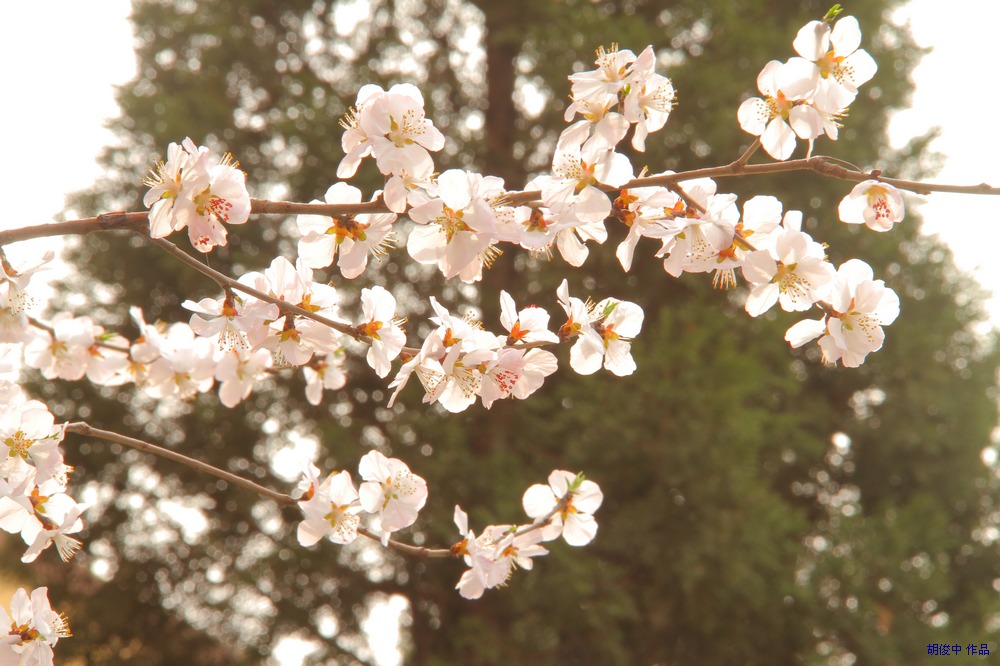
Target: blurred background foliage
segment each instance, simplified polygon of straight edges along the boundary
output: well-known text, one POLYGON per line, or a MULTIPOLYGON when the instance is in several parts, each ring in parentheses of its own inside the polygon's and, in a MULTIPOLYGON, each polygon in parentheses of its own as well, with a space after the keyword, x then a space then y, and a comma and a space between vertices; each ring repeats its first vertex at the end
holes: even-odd
MULTIPOLYGON (((849 228, 836 220, 835 206, 851 185, 806 174, 720 181, 720 191, 773 195, 806 214, 806 228, 829 246, 835 264, 860 255, 901 295, 903 315, 888 331, 886 346, 858 370, 823 367, 815 350, 789 352, 782 333, 796 318, 779 312, 752 321, 741 309, 742 291, 715 292, 705 275, 671 279, 651 256, 656 244, 642 242, 632 272, 623 274, 612 253, 626 230, 609 221, 610 239, 577 271, 508 250, 477 288, 445 283, 398 251, 360 281, 345 284, 334 270, 320 276, 342 288, 345 315, 352 316, 360 287, 377 282, 394 289, 409 316, 411 341, 426 328, 427 296, 437 294, 453 309, 473 308, 497 331, 498 290, 556 312, 554 289, 566 274, 573 294, 627 298, 646 309, 645 326, 632 349, 640 369, 632 377, 576 376, 560 349, 561 370, 531 399, 453 415, 422 407, 418 388, 407 389, 394 409, 357 348, 348 351, 349 384, 315 408, 305 402, 300 377, 287 373, 235 410, 225 410, 211 393, 186 404, 157 404, 133 390, 41 382, 33 388, 60 415, 161 443, 279 489, 292 488, 274 464, 296 442, 318 442, 321 469, 352 468, 372 446, 402 459, 428 480, 432 497, 407 538, 443 546, 458 539, 450 519, 456 502, 469 512, 474 526, 519 520, 521 493, 556 468, 584 471, 605 490, 598 539, 584 550, 553 543, 553 555, 475 603, 452 590, 463 568, 457 562, 413 560, 369 546, 299 548, 294 535, 296 515, 214 479, 104 443, 73 439, 65 446, 78 483, 100 493, 80 556, 67 568, 49 554, 28 570, 8 551, 0 567, 49 583, 56 606, 70 615, 75 636, 59 645, 59 657, 94 664, 262 664, 283 636, 315 641, 314 663, 374 664, 364 625, 373 608, 405 599, 400 620, 405 664, 632 664, 921 663, 928 643, 992 644, 1000 627, 997 473, 982 461, 997 421, 995 336, 981 334, 980 293, 938 242, 921 237, 916 214, 885 236, 849 228)), ((661 172, 729 163, 750 143, 734 113, 768 59, 788 59, 797 28, 827 11, 828 0, 774 3, 745 0, 472 0, 248 0, 244 2, 134 0, 138 78, 118 90, 117 143, 102 156, 108 176, 72 202, 79 213, 142 209, 140 177, 170 142, 185 138, 237 155, 254 196, 306 201, 323 196, 342 156, 339 121, 363 83, 417 83, 449 144, 436 158, 438 168, 467 167, 503 176, 513 190, 547 167, 569 93, 567 73, 592 68, 592 49, 615 42, 636 52, 652 43, 679 93, 676 111, 632 163, 661 172)), ((185 321, 180 301, 217 295, 212 284, 138 238, 107 234, 87 238, 72 250, 77 271, 59 304, 134 336, 125 304, 142 305, 148 320, 185 321)), ((933 172, 926 137, 895 153, 886 146, 887 114, 908 103, 911 70, 920 55, 907 31, 884 20, 895 1, 849 3, 880 70, 852 108, 839 142, 819 141, 816 152, 912 178, 933 172)), ((277 253, 294 257, 294 221, 256 217, 208 259, 213 267, 235 274, 264 268, 277 253)), ((369 194, 381 184, 368 163, 353 182, 369 194)))

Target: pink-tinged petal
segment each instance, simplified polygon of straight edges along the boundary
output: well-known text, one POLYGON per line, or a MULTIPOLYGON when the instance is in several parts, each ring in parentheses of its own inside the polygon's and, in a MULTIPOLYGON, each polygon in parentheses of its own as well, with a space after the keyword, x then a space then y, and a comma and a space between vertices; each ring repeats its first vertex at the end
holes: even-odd
POLYGON ((573 504, 579 511, 592 514, 598 510, 603 502, 603 493, 597 484, 589 480, 584 480, 579 486, 574 495, 573 504))
MULTIPOLYGON (((845 81, 839 81, 831 77, 822 80, 811 103, 827 114, 836 114, 840 113, 852 104, 857 95, 856 87, 845 81)), ((832 120, 825 120, 825 128, 831 139, 837 140, 836 122, 832 120), (830 132, 831 125, 835 131, 830 132)))
POLYGON ((229 408, 233 408, 250 395, 254 383, 250 382, 243 383, 242 381, 225 381, 220 386, 219 395, 220 401, 225 406, 229 408))
POLYGON ((867 82, 872 79, 877 71, 877 65, 874 59, 864 50, 858 50, 844 60, 843 66, 850 74, 846 77, 855 88, 867 82))
POLYGON ((304 521, 298 523, 297 534, 297 538, 300 544, 306 547, 313 546, 325 536, 327 531, 320 525, 316 525, 311 521, 304 521))
POLYGON ((861 41, 861 33, 858 21, 854 16, 845 16, 836 21, 831 34, 830 39, 833 49, 837 56, 841 57, 851 55, 859 48, 861 41))
POLYGON ((323 268, 332 265, 337 249, 337 237, 333 235, 319 235, 311 234, 299 240, 297 248, 299 257, 308 267, 315 269, 323 268))
POLYGON ((842 222, 850 224, 861 224, 865 223, 864 213, 867 207, 867 196, 856 196, 852 190, 852 193, 845 197, 840 203, 838 207, 838 214, 842 222))
POLYGON ((445 278, 453 278, 475 262, 481 271, 481 262, 477 261, 479 254, 489 246, 490 238, 465 232, 460 232, 453 236, 444 253, 439 260, 439 266, 445 278))
POLYGON ((640 232, 640 228, 638 224, 634 224, 630 229, 626 239, 619 244, 616 250, 616 255, 624 271, 629 272, 633 259, 635 249, 641 236, 640 232))
POLYGON ((535 484, 528 488, 522 499, 522 505, 527 515, 532 518, 539 518, 545 516, 555 508, 557 501, 550 487, 539 484, 535 484))
POLYGON ((600 182, 615 187, 620 187, 634 178, 634 170, 627 156, 616 152, 612 152, 609 160, 602 160, 601 164, 596 167, 594 172, 595 178, 600 182))
POLYGON ((395 213, 402 213, 406 210, 407 200, 406 201, 407 193, 404 181, 400 176, 392 176, 387 182, 384 190, 382 194, 384 202, 389 209, 395 213))
POLYGON ((356 204, 361 202, 362 198, 362 194, 359 189, 343 182, 338 182, 329 187, 324 196, 325 202, 329 204, 356 204))
POLYGON ((769 283, 774 277, 777 271, 777 264, 767 251, 760 250, 750 252, 746 257, 742 269, 743 276, 749 282, 753 284, 758 284, 769 283))
POLYGON ((428 121, 428 123, 423 134, 417 137, 416 141, 430 151, 439 151, 444 147, 445 141, 444 135, 428 121))
POLYGON ((505 329, 509 331, 513 328, 514 324, 518 322, 518 317, 515 303, 513 299, 505 290, 501 290, 500 298, 501 314, 501 324, 505 329))
POLYGON ((603 147, 612 148, 623 138, 627 132, 630 125, 629 121, 621 113, 609 113, 596 125, 594 139, 595 143, 603 147))
POLYGON ((466 208, 472 200, 472 184, 467 172, 456 169, 444 171, 438 178, 439 196, 446 206, 456 211, 466 208))
POLYGON ((838 272, 846 278, 848 284, 855 286, 863 282, 874 280, 874 275, 872 267, 862 260, 858 259, 851 259, 844 263, 839 267, 838 272))
POLYGON ((797 323, 788 329, 785 335, 785 340, 790 343, 792 348, 798 348, 822 335, 826 332, 826 322, 822 320, 804 320, 797 323))
POLYGON ((795 150, 796 138, 789 125, 779 118, 775 118, 768 125, 761 138, 761 142, 766 152, 775 159, 781 161, 787 160, 795 150))
POLYGON ((556 496, 561 498, 568 492, 570 485, 577 479, 577 474, 564 470, 553 470, 547 478, 549 485, 556 496))
POLYGON ((776 60, 772 60, 766 64, 758 75, 757 80, 758 90, 766 96, 770 97, 774 97, 779 90, 777 78, 783 63, 776 60))
POLYGON ((581 222, 590 223, 603 221, 611 212, 612 204, 607 194, 594 187, 586 186, 573 203, 573 213, 581 222))
POLYGON ((898 316, 900 311, 900 303, 899 298, 895 291, 891 289, 886 289, 880 302, 874 313, 878 318, 881 325, 885 326, 893 323, 898 316))
POLYGON ((358 244, 354 244, 349 251, 341 252, 337 264, 344 278, 349 279, 355 279, 365 271, 368 261, 368 253, 366 248, 362 245, 358 244))
POLYGON ((818 111, 810 105, 806 104, 800 104, 790 110, 788 122, 795 133, 799 138, 806 140, 812 140, 820 136, 824 133, 824 122, 822 117, 818 111))
MULTIPOLYGON (((587 120, 580 120, 568 126, 560 135, 557 144, 557 150, 574 147, 578 149, 590 136, 590 129, 593 124, 587 120)), ((567 113, 571 118, 575 113, 570 105, 567 110, 567 113)))
POLYGON ((371 150, 371 146, 366 142, 355 147, 348 152, 339 164, 336 173, 337 177, 342 179, 354 177, 362 159, 369 154, 371 150))
POLYGON ((809 98, 821 87, 821 72, 815 64, 806 59, 793 57, 788 62, 783 64, 776 74, 776 86, 790 100, 801 100, 809 98))
MULTIPOLYGON (((615 307, 606 321, 606 325, 613 325, 614 331, 623 337, 633 338, 639 334, 644 320, 644 311, 640 306, 634 303, 626 301, 620 301, 615 307)), ((602 306, 598 303, 598 310, 602 306)))
POLYGON ((630 353, 631 343, 619 340, 612 340, 607 343, 604 359, 604 367, 613 374, 624 377, 633 374, 638 367, 630 353))
POLYGON ((778 285, 773 283, 759 285, 750 291, 745 305, 745 309, 748 314, 753 317, 759 316, 771 308, 777 303, 780 291, 778 285))
POLYGON ((570 358, 570 365, 578 374, 589 375, 598 371, 603 364, 604 348, 602 338, 592 329, 587 329, 583 334, 579 336, 577 341, 571 349, 570 358))
POLYGON ((802 27, 798 32, 793 44, 795 51, 804 58, 811 61, 816 61, 829 50, 830 40, 830 29, 828 23, 814 20, 802 27))
POLYGON ((583 546, 589 544, 596 536, 598 528, 597 522, 591 515, 585 514, 571 514, 565 518, 562 535, 567 544, 574 546, 583 546))
POLYGON ((770 109, 766 102, 760 98, 749 98, 742 103, 739 108, 737 114, 738 121, 742 129, 748 133, 755 136, 760 136, 765 130, 770 119, 770 109))
POLYGON ((434 225, 412 227, 407 240, 407 251, 414 260, 422 264, 436 264, 446 244, 446 239, 440 228, 434 225))

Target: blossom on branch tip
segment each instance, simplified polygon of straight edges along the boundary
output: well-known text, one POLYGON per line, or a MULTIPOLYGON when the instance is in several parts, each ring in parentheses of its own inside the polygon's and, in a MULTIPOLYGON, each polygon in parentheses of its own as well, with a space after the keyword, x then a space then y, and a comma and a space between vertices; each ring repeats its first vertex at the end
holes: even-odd
POLYGON ((827 289, 836 271, 826 259, 824 247, 800 230, 802 214, 798 211, 789 211, 785 216, 782 229, 775 241, 766 248, 750 252, 742 266, 742 272, 751 288, 745 306, 747 313, 754 317, 761 315, 777 303, 787 312, 809 310, 816 302, 825 298, 827 289))
POLYGON ((18 268, 13 267, 0 247, 0 311, 7 310, 11 315, 18 316, 34 305, 34 300, 26 292, 31 277, 40 270, 45 270, 46 265, 54 258, 54 253, 50 250, 41 257, 35 257, 26 262, 20 263, 18 268))
POLYGON ((17 475, 16 468, 22 465, 29 465, 35 469, 37 483, 43 483, 60 473, 64 467, 63 456, 59 447, 64 435, 63 428, 55 425, 53 416, 44 404, 35 400, 17 401, 0 409, 0 478, 10 478, 17 475))
POLYGON ((893 186, 877 180, 865 180, 855 186, 852 190, 839 204, 838 211, 841 221, 850 224, 864 224, 874 231, 882 232, 888 231, 896 224, 903 220, 905 213, 905 206, 901 193, 893 186))
POLYGON ((219 398, 223 405, 230 408, 234 407, 248 397, 256 384, 266 376, 273 363, 272 356, 266 349, 258 349, 243 355, 236 351, 229 351, 224 353, 217 363, 214 375, 219 384, 219 398))
POLYGON ((593 516, 603 501, 603 494, 597 484, 588 480, 582 474, 576 474, 563 470, 555 470, 548 476, 548 485, 536 484, 528 488, 522 499, 523 507, 528 516, 534 519, 536 525, 550 519, 549 523, 540 529, 544 540, 548 541, 562 536, 570 546, 584 546, 594 539, 597 532, 597 524, 593 516))
POLYGON ((500 298, 501 314, 500 318, 501 324, 508 332, 507 344, 542 342, 558 343, 558 337, 548 329, 549 315, 546 310, 532 304, 518 312, 513 298, 505 291, 501 289, 500 298))
POLYGON ((225 351, 236 351, 242 353, 249 349, 251 340, 259 340, 266 335, 267 322, 279 318, 279 311, 277 305, 254 299, 242 300, 231 290, 226 290, 225 296, 221 299, 206 298, 196 303, 188 299, 182 303, 183 307, 193 312, 190 321, 191 328, 197 335, 210 338, 218 335, 218 349, 225 351))
POLYGON ((476 173, 454 169, 443 172, 438 178, 438 196, 410 210, 409 217, 417 226, 411 230, 407 240, 408 254, 417 262, 426 265, 436 265, 446 278, 458 277, 467 284, 481 280, 483 267, 489 267, 500 253, 494 246, 496 225, 494 206, 498 205, 504 193, 502 179, 495 177, 484 177, 476 173))
POLYGON ((781 161, 787 160, 793 154, 796 144, 796 137, 810 141, 822 134, 826 126, 823 114, 816 108, 790 93, 783 86, 783 82, 791 77, 788 71, 788 65, 779 61, 770 61, 758 75, 757 85, 764 98, 749 98, 742 103, 737 112, 737 117, 742 129, 752 135, 758 136, 765 151, 775 159, 781 161))
POLYGON ((345 360, 345 355, 341 349, 336 351, 314 354, 308 363, 302 367, 306 383, 305 393, 309 403, 313 405, 319 405, 322 400, 323 390, 335 390, 343 387, 346 383, 347 377, 344 370, 345 360))
POLYGON ((877 64, 865 50, 860 49, 861 33, 857 19, 851 15, 838 19, 831 30, 829 21, 812 21, 799 30, 792 45, 801 58, 792 58, 789 62, 789 71, 794 73, 783 87, 789 94, 815 102, 819 107, 832 110, 847 108, 856 97, 859 86, 871 79, 877 71, 877 64))
POLYGON ((340 179, 354 176, 362 158, 370 154, 374 156, 379 170, 382 174, 401 176, 404 172, 421 176, 427 172, 426 166, 431 159, 428 151, 438 151, 444 146, 444 135, 425 117, 423 96, 413 84, 397 84, 385 92, 380 86, 368 84, 359 91, 355 107, 348 112, 341 124, 346 130, 341 142, 346 155, 338 166, 337 175, 340 179))

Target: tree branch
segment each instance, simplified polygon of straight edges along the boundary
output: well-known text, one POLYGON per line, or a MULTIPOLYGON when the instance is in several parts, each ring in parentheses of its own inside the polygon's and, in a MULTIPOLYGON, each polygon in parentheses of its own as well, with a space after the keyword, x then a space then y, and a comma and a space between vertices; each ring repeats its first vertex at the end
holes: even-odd
MULTIPOLYGON (((282 506, 296 507, 299 501, 287 494, 277 492, 250 480, 188 456, 138 439, 94 427, 85 422, 65 423, 64 431, 113 442, 174 461, 200 472, 206 473, 267 498, 282 506)), ((430 558, 455 558, 450 549, 439 549, 416 546, 390 539, 387 547, 412 555, 430 558)), ((360 526, 358 533, 370 539, 381 542, 381 537, 360 526)))
POLYGON ((229 288, 254 297, 260 300, 277 305, 284 315, 296 315, 308 318, 316 321, 358 340, 366 339, 351 325, 336 321, 310 311, 250 287, 206 265, 163 238, 150 240, 155 244, 169 254, 215 281, 222 288, 229 288))
MULTIPOLYGON (((675 173, 633 179, 619 188, 599 184, 600 189, 609 192, 632 188, 658 186, 670 187, 684 181, 699 178, 722 178, 804 171, 811 171, 826 177, 855 182, 871 179, 878 180, 900 189, 926 195, 935 192, 984 195, 1000 195, 1000 188, 983 183, 972 185, 956 185, 921 182, 883 176, 881 171, 866 172, 836 164, 831 157, 819 156, 782 162, 749 165, 745 163, 756 150, 756 142, 739 158, 730 164, 675 173)), ((35 238, 89 233, 99 231, 125 230, 142 231, 148 219, 148 212, 115 212, 84 219, 26 227, 0 232, 0 246, 19 241, 35 238)), ((380 197, 374 201, 354 204, 302 203, 251 199, 251 209, 253 213, 268 215, 310 214, 336 217, 349 215, 391 212, 380 197)), ((506 201, 509 205, 538 205, 542 193, 538 190, 507 192, 506 201)))

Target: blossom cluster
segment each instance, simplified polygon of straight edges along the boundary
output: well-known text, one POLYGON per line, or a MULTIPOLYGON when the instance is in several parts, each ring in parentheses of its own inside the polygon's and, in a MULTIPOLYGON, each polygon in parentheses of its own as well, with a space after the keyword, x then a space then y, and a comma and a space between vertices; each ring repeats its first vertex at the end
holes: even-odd
POLYGON ((22 588, 16 591, 11 601, 9 614, 4 608, 0 606, 0 664, 7 666, 53 666, 53 647, 62 638, 66 638, 71 636, 66 618, 52 610, 47 594, 47 587, 33 589, 30 595, 22 588), (6 634, 2 633, 5 627, 9 627, 6 634))
POLYGON ((563 470, 555 470, 548 476, 548 485, 536 484, 528 488, 522 499, 523 509, 534 522, 527 525, 488 525, 477 535, 469 528, 467 515, 459 506, 455 506, 454 521, 462 538, 451 550, 454 555, 462 557, 469 568, 464 572, 456 586, 462 596, 469 599, 479 599, 486 589, 506 586, 516 568, 530 570, 533 566, 532 558, 548 554, 548 550, 539 544, 557 539, 561 536, 571 546, 583 546, 591 542, 597 534, 597 524, 593 515, 603 502, 603 494, 597 484, 585 478, 582 473, 576 474, 563 470))
MULTIPOLYGON (((382 286, 360 289, 360 315, 343 318, 340 290, 314 274, 335 264, 344 280, 359 278, 403 236, 410 258, 468 284, 477 282, 507 244, 548 259, 556 250, 569 265, 581 266, 589 255, 588 242, 602 244, 609 238, 608 219, 625 227, 615 257, 627 272, 644 237, 669 276, 712 273, 714 286, 727 289, 746 282, 745 312, 756 318, 776 305, 788 313, 822 312, 790 326, 784 338, 795 349, 816 340, 825 362, 857 367, 884 343, 884 329, 899 315, 899 297, 859 258, 833 266, 824 246, 803 229, 803 215, 768 194, 741 201, 709 179, 635 170, 619 146, 629 136, 632 150, 643 152, 651 134, 664 128, 676 100, 672 81, 655 70, 656 54, 651 45, 638 54, 615 46, 598 49, 595 69, 571 74, 571 99, 548 173, 534 177, 519 194, 508 190, 502 179, 456 168, 436 173, 432 154, 444 147, 444 137, 425 114, 423 94, 412 85, 364 86, 345 118, 338 178, 352 178, 368 156, 387 181, 369 200, 346 181, 332 184, 312 212, 295 217, 297 259, 275 258, 266 269, 219 281, 221 296, 183 302, 188 321, 147 323, 139 307, 130 311, 139 334, 134 340, 106 330, 89 317, 58 313, 46 325, 28 316, 35 304, 28 284, 50 258, 18 256, 14 265, 0 252, 0 372, 16 372, 22 362, 48 379, 89 380, 104 387, 133 383, 153 398, 188 400, 217 386, 220 403, 232 408, 284 368, 302 369, 310 404, 345 384, 344 349, 363 342, 368 364, 381 379, 391 374, 389 408, 414 375, 423 389, 423 402, 457 413, 479 402, 488 410, 496 400, 528 398, 558 369, 557 356, 543 346, 569 344, 569 367, 585 376, 603 369, 622 377, 637 371, 630 347, 645 322, 642 306, 616 297, 594 302, 571 295, 568 279, 555 292, 566 319, 550 327, 550 312, 536 305, 519 308, 509 293, 500 292, 500 333, 492 333, 470 316, 457 316, 431 296, 431 329, 417 347, 409 347, 395 297, 382 286), (398 228, 402 214, 411 223, 404 233, 398 228)), ((772 158, 787 161, 801 138, 810 145, 823 134, 834 140, 847 109, 876 70, 853 17, 830 17, 804 25, 792 43, 798 57, 767 63, 756 80, 763 97, 745 100, 735 114, 740 126, 755 137, 772 158)), ((59 446, 65 430, 42 403, 29 399, 19 387, 0 380, 0 529, 20 536, 28 547, 22 561, 30 562, 52 543, 65 561, 79 549, 85 508, 66 492, 70 472, 59 446)), ((572 546, 586 545, 597 535, 594 514, 604 498, 598 486, 581 475, 558 469, 523 494, 527 524, 490 525, 475 533, 460 506, 453 516, 461 538, 449 551, 468 566, 455 587, 468 599, 506 584, 516 568, 532 569, 533 558, 549 552, 542 544, 561 537, 572 546)), ((316 466, 306 465, 299 489, 299 544, 352 543, 362 533, 389 545, 392 534, 413 525, 428 498, 427 484, 401 461, 372 450, 359 461, 359 487, 345 470, 322 477, 316 466)), ((229 155, 213 163, 208 150, 189 139, 168 145, 167 158, 146 178, 149 236, 157 239, 187 228, 192 246, 203 254, 228 243, 226 225, 246 223, 252 207, 244 175, 229 155)), ((0 608, 0 625, 12 628, 0 638, 0 663, 51 664, 51 647, 69 631, 40 590, 16 593, 9 615, 0 608)), ((848 193, 837 209, 841 221, 885 232, 904 218, 901 193, 875 173, 848 193)))
MULTIPOLYGON (((550 474, 547 485, 535 484, 525 492, 522 502, 526 513, 534 522, 524 525, 489 525, 477 535, 469 528, 467 515, 459 506, 455 507, 454 520, 462 539, 450 548, 452 557, 461 557, 468 566, 456 587, 464 598, 475 599, 481 597, 485 589, 505 586, 516 568, 532 569, 532 557, 548 554, 547 549, 538 544, 563 537, 569 545, 584 546, 595 538, 598 526, 592 514, 601 506, 604 497, 596 483, 570 471, 556 470, 550 474)), ((336 544, 351 544, 358 538, 363 515, 371 516, 377 526, 367 534, 380 533, 382 545, 387 545, 393 533, 414 524, 428 497, 427 483, 400 460, 372 451, 360 459, 359 474, 363 482, 356 488, 349 471, 334 471, 320 481, 318 468, 311 464, 306 465, 297 489, 300 495, 298 502, 304 518, 298 525, 297 538, 301 545, 311 547, 324 538, 336 544)))
MULTIPOLYGON (((444 138, 425 115, 423 95, 412 85, 364 86, 342 123, 344 156, 337 177, 351 178, 367 156, 387 178, 385 190, 372 199, 393 211, 336 215, 306 214, 297 216, 299 268, 322 269, 336 263, 344 279, 356 278, 393 246, 400 212, 414 224, 405 236, 408 253, 416 262, 437 267, 445 277, 476 283, 507 243, 546 257, 556 248, 569 264, 580 267, 588 256, 587 241, 602 243, 608 238, 607 219, 620 221, 627 230, 615 253, 623 269, 629 271, 641 238, 654 239, 667 274, 712 273, 716 287, 733 288, 741 275, 748 283, 747 311, 755 317, 777 303, 787 311, 804 311, 816 306, 828 314, 840 312, 825 302, 835 272, 822 247, 801 230, 801 213, 790 211, 782 219, 782 204, 772 196, 756 196, 739 205, 735 195, 719 193, 715 182, 706 178, 679 180, 669 187, 644 186, 618 145, 631 133, 632 148, 642 151, 650 134, 665 127, 676 96, 670 79, 655 71, 656 55, 651 45, 638 54, 615 46, 598 49, 595 69, 571 75, 571 102, 564 115, 569 124, 558 139, 550 174, 535 177, 526 186, 539 200, 516 206, 502 179, 454 168, 435 175, 432 154, 443 147, 444 138)), ((758 136, 766 152, 783 161, 794 151, 796 135, 811 142, 823 133, 836 139, 839 119, 877 68, 863 48, 857 19, 832 15, 804 26, 793 41, 798 57, 768 63, 758 80, 765 98, 747 99, 736 113, 743 128, 758 136)), ((430 335, 417 353, 404 353, 404 365, 390 386, 398 390, 415 370, 426 388, 425 402, 438 402, 453 412, 464 408, 486 389, 482 404, 489 406, 495 397, 526 396, 540 380, 515 389, 511 381, 495 382, 491 371, 543 377, 555 370, 554 357, 542 352, 512 352, 487 334, 466 335, 458 350, 430 335)), ((903 199, 891 185, 875 179, 858 184, 839 206, 841 220, 885 232, 903 218, 903 199)), ((597 370, 611 339, 584 328, 572 350, 571 365, 584 374, 597 370)), ((306 323, 313 331, 288 330, 278 346, 293 353, 282 360, 301 366, 311 344, 319 352, 325 345, 309 336, 320 329, 306 323)), ((361 190, 337 181, 316 204, 362 204, 361 190)), ((824 346, 828 362, 853 357, 861 348, 824 346)), ((173 192, 158 185, 148 195, 167 213, 173 192)), ((624 366, 613 360, 605 367, 619 375, 634 371, 630 356, 624 366)), ((190 155, 194 145, 188 140, 184 151, 172 145, 170 153, 190 155)), ((374 366, 382 377, 389 372, 386 359, 374 366)), ((267 371, 263 354, 251 375, 267 371)), ((887 325, 893 318, 880 315, 877 326, 887 325)), ((163 173, 187 173, 162 167, 163 173)), ((670 177, 669 171, 649 177, 670 177)))
POLYGON ((59 445, 64 435, 63 428, 55 424, 55 419, 43 403, 28 399, 21 388, 8 382, 0 382, 0 529, 12 534, 19 534, 28 547, 22 557, 23 562, 32 562, 47 548, 54 544, 61 558, 67 562, 81 546, 81 542, 69 535, 80 532, 84 527, 80 516, 88 506, 79 503, 67 493, 68 478, 73 469, 66 465, 59 445))
POLYGON ((397 356, 404 360, 389 387, 394 389, 389 407, 414 373, 425 388, 424 403, 440 403, 447 411, 460 412, 479 399, 488 409, 496 399, 529 397, 557 367, 556 355, 537 346, 571 342, 570 366, 580 374, 592 374, 602 367, 622 377, 635 371, 630 342, 641 330, 644 315, 639 305, 611 297, 596 303, 569 296, 568 283, 563 280, 556 297, 567 318, 555 332, 549 328, 550 313, 535 304, 518 310, 511 296, 501 291, 501 323, 506 333, 492 334, 470 317, 456 317, 431 296, 434 328, 418 348, 406 348, 405 319, 397 315, 396 299, 381 285, 360 290, 361 317, 353 324, 341 318, 338 306, 341 297, 335 287, 313 281, 313 271, 301 259, 294 265, 278 256, 264 272, 249 272, 236 283, 270 299, 265 301, 227 287, 221 297, 182 303, 192 313, 189 322, 147 324, 141 309, 133 307, 130 312, 140 334, 134 341, 104 330, 87 316, 57 315, 49 326, 31 325, 23 314, 18 315, 17 334, 4 339, 23 348, 24 362, 50 379, 78 380, 84 377, 103 387, 134 383, 153 398, 188 400, 217 386, 221 404, 231 408, 247 398, 257 386, 285 367, 302 368, 306 382, 306 398, 313 404, 320 404, 324 389, 336 389, 345 385, 344 350, 354 337, 368 345, 367 362, 380 377, 387 377, 397 356), (284 311, 278 303, 295 306, 306 314, 284 311))
POLYGON ((837 140, 841 117, 846 115, 849 105, 855 100, 859 87, 873 77, 877 69, 876 63, 866 51, 860 48, 861 34, 858 20, 848 15, 831 26, 831 20, 811 21, 800 29, 792 45, 799 56, 784 62, 775 60, 768 62, 758 76, 757 83, 763 98, 750 98, 743 102, 738 111, 739 124, 746 132, 759 137, 766 152, 777 160, 788 160, 796 146, 796 137, 808 141, 810 154, 814 140, 825 134, 832 140, 837 140))
POLYGON ((305 517, 298 527, 297 534, 299 543, 310 547, 325 537, 337 544, 348 544, 357 539, 361 513, 376 516, 382 544, 386 546, 392 533, 412 525, 427 500, 428 492, 425 480, 411 472, 408 466, 398 459, 386 457, 378 451, 371 451, 359 460, 359 474, 364 482, 356 489, 348 471, 331 472, 322 482, 318 479, 319 471, 314 465, 307 465, 298 489, 302 493, 298 503, 305 517))
POLYGON ((144 198, 145 205, 150 208, 150 237, 161 238, 187 227, 191 243, 199 251, 208 252, 216 246, 226 246, 228 230, 222 224, 242 224, 247 221, 250 211, 250 200, 245 183, 245 175, 227 153, 218 164, 210 164, 208 149, 196 145, 189 137, 180 144, 171 143, 167 152, 167 160, 153 168, 144 182, 150 188, 144 198))
MULTIPOLYGON (((0 309, 2 341, 22 352, 24 363, 49 379, 79 380, 85 377, 101 387, 133 383, 158 400, 170 397, 187 400, 218 385, 220 402, 231 408, 249 396, 254 386, 268 377, 273 370, 287 366, 302 367, 306 381, 306 395, 313 404, 319 404, 324 389, 340 388, 345 382, 342 334, 313 320, 281 313, 275 304, 252 298, 241 298, 228 288, 221 298, 184 302, 183 306, 192 312, 190 322, 146 323, 142 310, 134 306, 130 312, 140 335, 134 341, 104 330, 87 316, 76 317, 59 312, 48 325, 42 325, 9 308, 0 309)), ((337 292, 330 286, 313 282, 311 269, 300 264, 295 267, 279 256, 264 273, 252 272, 241 277, 241 283, 318 315, 336 319, 337 292)), ((362 297, 366 308, 379 301, 381 313, 395 308, 391 295, 377 287, 362 297)), ((380 336, 391 343, 387 351, 384 342, 374 344, 372 349, 381 349, 384 363, 402 347, 401 335, 385 329, 380 336)), ((363 324, 372 327, 379 323, 370 320, 363 324)))

